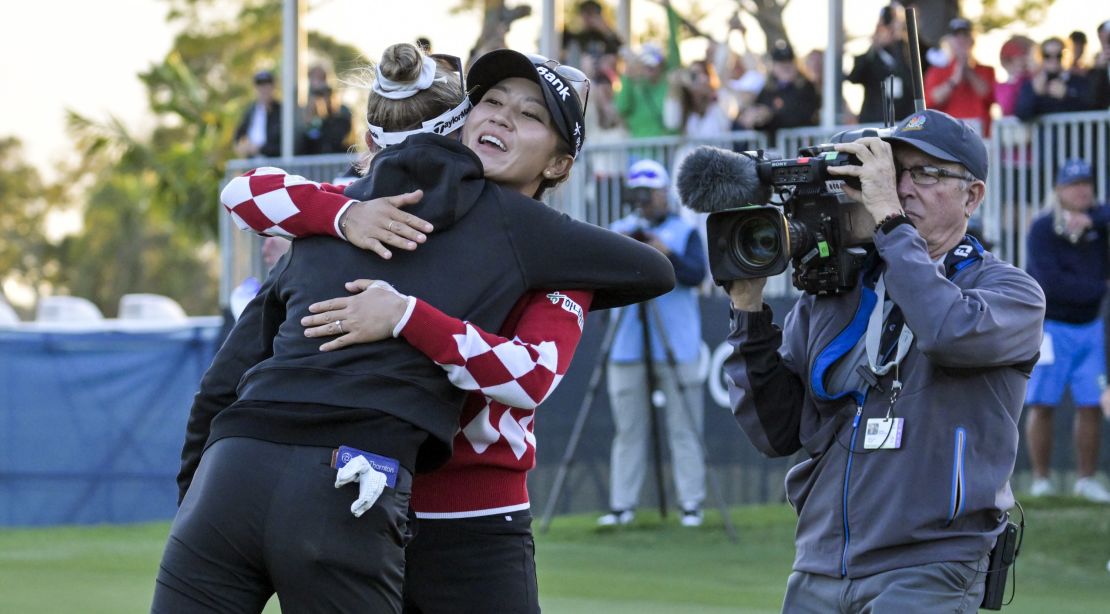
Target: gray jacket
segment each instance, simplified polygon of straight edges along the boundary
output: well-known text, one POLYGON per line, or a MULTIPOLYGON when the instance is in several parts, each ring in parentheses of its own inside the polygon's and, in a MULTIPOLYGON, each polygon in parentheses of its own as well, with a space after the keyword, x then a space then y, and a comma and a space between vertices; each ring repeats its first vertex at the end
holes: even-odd
POLYGON ((1017 453, 1018 429, 1028 372, 1039 351, 1045 307, 1043 292, 1031 276, 983 251, 964 259, 970 248, 956 248, 941 265, 930 260, 924 240, 911 225, 903 224, 875 235, 875 247, 884 264, 887 294, 900 309, 915 339, 899 369, 903 387, 892 412, 905 420, 900 449, 864 450, 866 420, 887 415, 894 371, 878 379, 882 390, 868 387, 839 398, 829 387, 837 353, 844 357, 861 337, 875 293, 864 284, 839 297, 802 296, 779 331, 768 308, 759 313, 735 312, 729 341, 735 349, 725 365, 735 417, 754 445, 769 456, 786 456, 804 448, 806 457, 786 475, 787 496, 799 516, 794 570, 830 576, 855 578, 902 567, 941 561, 976 561, 991 549, 1013 499, 1009 484, 1017 453))

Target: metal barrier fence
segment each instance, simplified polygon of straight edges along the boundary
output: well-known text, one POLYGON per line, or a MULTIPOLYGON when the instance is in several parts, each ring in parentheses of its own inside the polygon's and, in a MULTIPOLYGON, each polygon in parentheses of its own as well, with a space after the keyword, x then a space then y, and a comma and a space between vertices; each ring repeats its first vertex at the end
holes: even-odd
MULTIPOLYGON (((1095 166, 1098 201, 1106 203, 1110 170, 1110 111, 1048 115, 1028 124, 1011 117, 994 121, 991 138, 986 141, 991 162, 986 199, 973 219, 998 256, 1023 267, 1025 260, 1024 234, 1034 216, 1049 201, 1056 172, 1066 159, 1084 157, 1095 166)), ((711 145, 738 151, 764 149, 781 156, 794 156, 800 148, 828 141, 835 133, 862 127, 860 126, 809 127, 778 130, 771 142, 763 132, 745 131, 725 133, 716 138, 694 139, 674 137, 586 143, 568 181, 545 197, 550 205, 579 219, 605 227, 628 212, 621 199, 621 175, 637 159, 649 158, 665 162, 670 169, 677 169, 683 157, 699 145, 711 145)), ((221 215, 221 250, 222 256, 221 303, 225 305, 233 286, 248 276, 263 277, 259 243, 256 236, 237 231, 225 215, 221 215)), ((236 160, 228 163, 224 182, 250 169, 262 165, 276 166, 316 181, 330 181, 345 171, 355 159, 351 155, 337 154, 322 156, 236 160)), ((796 295, 786 274, 768 281, 767 296, 779 297, 796 295)))
POLYGON ((981 220, 985 237, 994 243, 993 251, 1005 259, 1023 266, 1027 257, 1024 236, 1032 220, 1041 209, 1051 201, 1056 173, 1067 159, 1083 158, 1091 163, 1095 174, 1096 195, 1099 202, 1107 202, 1110 173, 1110 110, 1047 115, 1034 122, 1024 123, 1010 116, 994 122, 988 146, 991 163, 986 200, 982 206, 981 220))

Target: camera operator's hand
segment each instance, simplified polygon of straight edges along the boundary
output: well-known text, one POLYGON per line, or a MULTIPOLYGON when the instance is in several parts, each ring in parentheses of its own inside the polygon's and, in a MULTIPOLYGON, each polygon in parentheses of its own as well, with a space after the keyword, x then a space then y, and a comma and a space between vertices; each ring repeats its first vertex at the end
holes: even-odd
POLYGON ((729 295, 733 308, 739 311, 759 312, 763 309, 763 291, 768 278, 753 278, 751 279, 738 279, 730 282, 729 295))
POLYGON ((890 144, 877 137, 866 137, 852 142, 835 144, 835 150, 855 155, 860 161, 860 166, 848 165, 828 168, 829 175, 838 176, 851 176, 859 178, 862 190, 858 190, 846 185, 842 188, 848 196, 862 203, 876 224, 890 216, 903 213, 897 190, 898 177, 895 172, 893 154, 890 144))

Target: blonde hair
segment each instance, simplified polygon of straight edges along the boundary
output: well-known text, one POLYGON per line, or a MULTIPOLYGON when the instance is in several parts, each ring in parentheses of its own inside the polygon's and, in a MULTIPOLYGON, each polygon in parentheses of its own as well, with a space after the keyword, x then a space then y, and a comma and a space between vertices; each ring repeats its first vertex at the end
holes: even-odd
MULTIPOLYGON (((412 43, 397 43, 387 48, 376 65, 372 63, 360 71, 362 81, 369 90, 366 114, 367 122, 388 132, 400 132, 419 128, 422 123, 458 106, 464 99, 459 72, 438 60, 435 78, 429 87, 407 98, 399 99, 386 98, 369 87, 374 81, 378 72, 387 79, 398 82, 413 82, 419 78, 423 67, 424 53, 412 43)), ((363 158, 356 166, 364 173, 372 153, 363 158)))
MULTIPOLYGON (((463 96, 458 73, 437 63, 436 77, 431 86, 410 97, 402 99, 389 99, 372 91, 369 96, 367 108, 367 121, 389 132, 407 131, 420 127, 421 123, 453 108, 462 102, 463 96)), ((382 76, 396 82, 412 82, 419 78, 423 65, 424 53, 411 43, 397 43, 386 49, 377 67, 382 76)))

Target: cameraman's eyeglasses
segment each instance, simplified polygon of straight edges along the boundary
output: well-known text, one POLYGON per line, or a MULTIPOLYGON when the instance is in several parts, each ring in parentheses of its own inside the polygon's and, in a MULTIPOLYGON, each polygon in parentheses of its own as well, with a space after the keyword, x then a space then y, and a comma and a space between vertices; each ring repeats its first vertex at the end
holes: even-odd
POLYGON ((524 54, 536 66, 543 66, 566 80, 575 91, 581 104, 581 110, 583 118, 585 117, 590 89, 590 80, 584 72, 572 66, 561 64, 555 60, 536 54, 524 54))
POLYGON ((896 166, 896 181, 900 181, 901 177, 904 172, 909 172, 912 182, 918 185, 933 185, 939 182, 941 178, 951 178, 960 179, 968 181, 976 181, 975 177, 969 174, 962 174, 937 167, 928 165, 906 167, 896 166))

